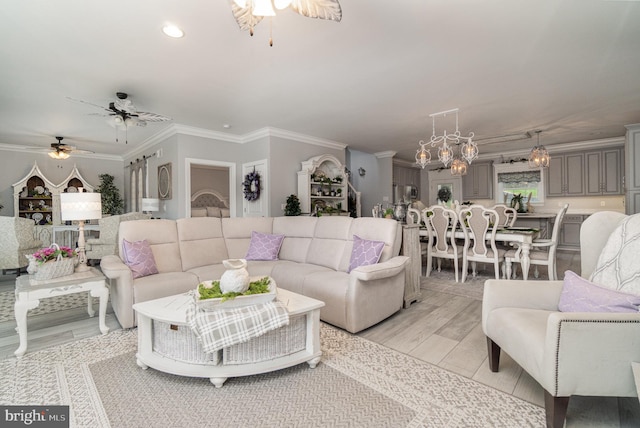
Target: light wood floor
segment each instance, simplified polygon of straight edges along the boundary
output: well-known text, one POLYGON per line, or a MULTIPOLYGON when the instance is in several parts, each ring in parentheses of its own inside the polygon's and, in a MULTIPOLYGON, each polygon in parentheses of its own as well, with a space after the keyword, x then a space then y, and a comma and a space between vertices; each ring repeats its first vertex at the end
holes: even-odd
MULTIPOLYGON (((528 401, 543 406, 542 388, 504 353, 501 360, 499 373, 490 372, 487 361, 486 340, 481 328, 481 280, 458 284, 440 279, 447 276, 447 265, 442 272, 429 278, 422 277, 422 300, 399 312, 383 322, 357 334, 368 339, 528 401), (445 287, 468 287, 469 292, 450 294, 445 287)), ((100 334, 97 318, 88 318, 85 307, 28 318, 28 352, 100 334)), ((637 398, 573 397, 570 403, 566 427, 640 427, 640 405, 637 398)), ((15 321, 0 323, 0 358, 13 358, 13 352, 18 348, 18 339, 15 330, 15 321)), ((560 275, 567 269, 580 272, 579 252, 558 252, 558 271, 560 275)), ((0 277, 0 291, 13 291, 15 276, 0 277)), ((109 307, 107 315, 107 324, 111 330, 121 328, 109 307)), ((545 269, 541 268, 540 281, 547 278, 545 269)), ((493 275, 490 271, 480 271, 481 275, 493 275)))

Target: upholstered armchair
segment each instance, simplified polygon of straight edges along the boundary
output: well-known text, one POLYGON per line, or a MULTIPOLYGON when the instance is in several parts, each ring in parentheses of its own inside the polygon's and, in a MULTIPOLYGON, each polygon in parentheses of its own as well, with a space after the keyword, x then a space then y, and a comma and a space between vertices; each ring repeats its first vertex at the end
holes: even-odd
POLYGON ((151 214, 136 212, 126 213, 126 214, 104 217, 98 220, 100 232, 99 233, 99 238, 86 240, 85 254, 88 260, 94 259, 98 260, 107 255, 119 255, 118 240, 118 234, 120 222, 127 221, 145 219, 151 218, 151 214))
MULTIPOLYGON (((638 395, 632 370, 632 362, 640 362, 640 313, 584 312, 560 312, 559 305, 564 281, 534 281, 490 280, 485 283, 483 302, 482 327, 487 338, 490 370, 497 373, 499 366, 500 350, 504 351, 542 386, 544 393, 547 427, 563 427, 571 395, 593 396, 634 397, 638 395)), ((607 212, 592 214, 582 225, 581 238, 582 276, 590 276, 605 266, 623 273, 626 280, 634 276, 628 272, 637 268, 637 264, 629 263, 638 249, 633 240, 639 236, 640 217, 607 212)), ((619 291, 630 291, 618 286, 612 286, 619 291)), ((600 285, 610 284, 606 278, 600 285)), ((582 300, 582 295, 570 301, 582 300)))
POLYGON ((34 253, 41 248, 42 243, 34 238, 35 232, 35 224, 33 220, 19 217, 12 217, 0 216, 0 247, 0 265, 3 275, 7 269, 15 269, 19 271, 22 268, 27 266, 29 262, 25 256, 34 253))

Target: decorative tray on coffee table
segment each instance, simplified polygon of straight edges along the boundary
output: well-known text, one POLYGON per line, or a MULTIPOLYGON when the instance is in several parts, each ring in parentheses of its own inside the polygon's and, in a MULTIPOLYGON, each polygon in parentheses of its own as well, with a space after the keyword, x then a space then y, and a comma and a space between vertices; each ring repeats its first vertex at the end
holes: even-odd
MULTIPOLYGON (((199 308, 206 311, 211 310, 234 308, 251 305, 268 303, 275 299, 277 291, 277 287, 273 278, 268 277, 268 292, 259 294, 239 295, 232 298, 227 298, 223 297, 219 298, 209 298, 201 299, 199 287, 196 288, 196 301, 199 308)), ((265 276, 250 277, 250 283, 262 280, 265 276)), ((206 286, 210 286, 214 281, 212 280, 201 282, 206 286)))

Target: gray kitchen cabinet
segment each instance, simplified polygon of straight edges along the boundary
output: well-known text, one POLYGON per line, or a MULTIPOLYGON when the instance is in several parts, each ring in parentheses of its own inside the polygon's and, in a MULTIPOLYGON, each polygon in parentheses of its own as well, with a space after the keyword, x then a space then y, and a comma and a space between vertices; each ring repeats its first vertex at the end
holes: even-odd
POLYGON ((584 219, 589 216, 583 215, 565 215, 560 231, 558 247, 563 249, 580 250, 580 231, 581 225, 584 219))
POLYGON ((493 199, 493 186, 492 163, 484 162, 470 164, 466 175, 462 177, 462 187, 463 199, 466 201, 472 199, 493 199))
POLYGON ((553 197, 562 196, 585 196, 585 165, 583 153, 570 153, 568 154, 555 154, 551 156, 550 163, 547 173, 547 196, 553 197))
POLYGON ((622 148, 613 148, 609 149, 587 152, 585 153, 586 195, 618 195, 623 193, 622 186, 623 165, 622 160, 622 148))

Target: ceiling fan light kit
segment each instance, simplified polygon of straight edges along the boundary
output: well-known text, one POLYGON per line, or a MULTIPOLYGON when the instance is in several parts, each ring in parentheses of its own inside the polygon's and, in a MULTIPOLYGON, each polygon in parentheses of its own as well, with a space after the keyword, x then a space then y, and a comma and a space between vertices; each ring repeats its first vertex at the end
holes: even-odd
POLYGON ((72 146, 67 145, 62 143, 63 138, 65 137, 58 136, 54 137, 58 140, 57 143, 51 143, 51 148, 47 151, 48 156, 53 159, 60 160, 64 160, 69 158, 71 153, 87 154, 91 154, 95 152, 84 150, 79 150, 72 146))
MULTIPOLYGON (((247 30, 253 37, 253 29, 265 16, 272 17, 277 15, 274 9, 281 10, 291 7, 297 13, 307 17, 328 20, 332 20, 337 22, 341 21, 342 15, 342 11, 338 0, 235 0, 231 3, 233 16, 241 30, 247 30)), ((271 35, 269 41, 270 46, 274 46, 271 35)))

